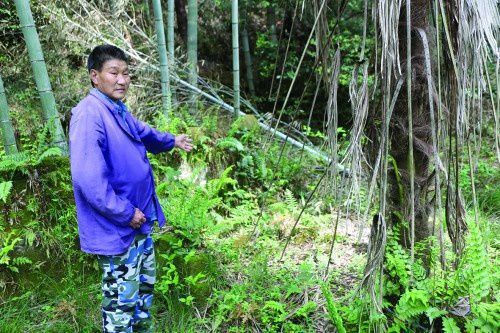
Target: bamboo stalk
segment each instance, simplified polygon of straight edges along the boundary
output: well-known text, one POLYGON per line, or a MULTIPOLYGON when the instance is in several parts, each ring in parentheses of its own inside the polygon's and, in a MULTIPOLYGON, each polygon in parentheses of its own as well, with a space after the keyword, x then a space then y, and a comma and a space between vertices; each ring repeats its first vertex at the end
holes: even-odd
POLYGON ((29 2, 28 0, 15 0, 16 9, 20 21, 20 25, 24 36, 38 92, 40 96, 43 113, 43 117, 44 121, 47 125, 52 136, 52 144, 60 148, 67 155, 68 149, 66 140, 57 110, 54 95, 51 86, 41 46, 35 24, 32 15, 29 2))
POLYGON ((9 109, 3 83, 2 77, 0 75, 0 122, 2 130, 2 137, 6 154, 9 155, 18 153, 18 149, 16 143, 13 126, 11 120, 10 121, 9 109))
POLYGON ((240 110, 240 76, 239 53, 239 33, 238 10, 238 0, 232 0, 231 6, 232 12, 231 16, 232 26, 232 53, 233 75, 233 88, 234 100, 233 104, 235 112, 234 113, 234 117, 236 118, 240 110))
POLYGON ((250 52, 248 32, 247 31, 246 26, 245 26, 242 32, 242 43, 244 56, 246 67, 246 79, 249 90, 251 95, 255 97, 255 89, 253 73, 253 66, 252 57, 250 52))
MULTIPOLYGON (((253 64, 252 57, 250 51, 250 46, 248 32, 247 28, 248 20, 248 5, 251 0, 245 0, 244 13, 244 21, 242 34, 241 39, 242 37, 242 42, 244 58, 246 68, 245 69, 246 79, 249 92, 251 96, 255 96, 255 88, 253 72, 253 64)), ((276 31, 274 25, 274 33, 276 31)))
POLYGON ((171 109, 170 75, 169 70, 169 65, 166 46, 164 28, 162 15, 161 0, 153 0, 153 8, 155 20, 155 27, 157 39, 157 44, 160 61, 161 88, 162 94, 162 102, 163 112, 166 117, 168 114, 171 109))
MULTIPOLYGON (((197 32, 198 18, 198 7, 197 0, 188 0, 188 33, 187 54, 188 58, 189 78, 189 82, 192 86, 197 87, 198 76, 197 69, 197 64, 198 60, 197 55, 197 48, 198 40, 197 32)), ((195 114, 197 110, 197 96, 193 91, 190 95, 190 110, 191 114, 195 114)))
MULTIPOLYGON (((321 160, 327 163, 331 162, 330 157, 312 145, 307 145, 303 142, 298 141, 268 125, 261 119, 259 119, 259 127, 281 140, 296 147, 306 151, 312 156, 321 160)), ((209 101, 230 112, 234 112, 234 108, 230 105, 222 100, 220 96, 210 94, 182 79, 175 75, 171 75, 171 79, 181 86, 195 94, 202 96, 209 101)), ((146 60, 135 52, 131 52, 126 49, 124 51, 128 56, 152 70, 159 71, 159 68, 146 60)), ((115 45, 113 41, 104 37, 96 32, 87 29, 81 25, 72 21, 68 21, 74 26, 85 31, 98 40, 108 44, 115 45)), ((349 170, 340 164, 337 165, 339 172, 349 173, 349 170)), ((257 112, 249 103, 247 107, 256 112, 257 112)), ((240 110, 239 115, 245 115, 247 114, 241 111, 240 110)), ((60 15, 59 13, 51 12, 55 15, 60 15)))
MULTIPOLYGON (((167 45, 168 57, 170 68, 174 68, 175 60, 175 36, 174 32, 175 20, 175 0, 168 0, 167 5, 167 45)), ((170 78, 170 87, 172 99, 172 103, 176 105, 176 97, 175 86, 173 85, 172 78, 170 78)))
POLYGON ((167 5, 167 49, 169 54, 172 59, 174 58, 174 40, 175 34, 174 36, 175 16, 175 4, 174 0, 168 0, 167 5))

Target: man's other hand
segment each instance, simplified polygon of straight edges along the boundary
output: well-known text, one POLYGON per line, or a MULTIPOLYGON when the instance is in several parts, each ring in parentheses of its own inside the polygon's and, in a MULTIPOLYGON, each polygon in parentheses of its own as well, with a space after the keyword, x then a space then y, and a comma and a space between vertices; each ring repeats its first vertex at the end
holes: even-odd
POLYGON ((140 209, 136 208, 135 207, 135 211, 134 216, 129 225, 133 228, 136 229, 140 228, 142 224, 146 221, 146 218, 144 214, 140 209))
POLYGON ((192 143, 192 139, 190 139, 187 135, 183 134, 182 134, 175 137, 175 147, 179 148, 187 152, 189 152, 191 151, 193 147, 192 143))

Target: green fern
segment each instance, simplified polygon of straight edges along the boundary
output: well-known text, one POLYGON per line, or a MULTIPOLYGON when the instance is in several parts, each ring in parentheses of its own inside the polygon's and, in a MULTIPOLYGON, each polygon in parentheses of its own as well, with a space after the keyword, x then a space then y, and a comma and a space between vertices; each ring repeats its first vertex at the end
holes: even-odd
POLYGON ((299 205, 297 200, 294 196, 292 192, 288 189, 286 189, 284 195, 284 202, 287 206, 287 210, 290 212, 294 212, 299 209, 298 208, 299 205))
POLYGON ((241 152, 245 150, 245 148, 241 142, 237 139, 233 137, 227 137, 223 139, 222 139, 217 142, 217 147, 223 149, 227 149, 231 151, 234 151, 241 152))
POLYGON ((5 203, 6 203, 11 191, 12 187, 13 186, 12 181, 8 181, 4 182, 0 182, 0 200, 1 200, 5 203))
POLYGON ((321 286, 321 290, 326 300, 326 306, 328 313, 330 319, 333 324, 339 333, 346 333, 346 330, 343 324, 343 321, 338 312, 336 303, 333 298, 333 296, 331 292, 328 288, 326 284, 322 284, 321 286))
POLYGON ((386 250, 386 271, 390 278, 386 281, 387 295, 399 295, 401 291, 405 289, 409 286, 411 273, 412 270, 410 256, 407 251, 400 244, 397 235, 399 230, 395 229, 389 235, 386 250))
POLYGON ((403 320, 407 320, 415 317, 426 312, 429 308, 429 304, 430 296, 428 292, 424 290, 413 289, 404 293, 401 297, 396 307, 396 315, 398 319, 403 320))
POLYGON ((27 153, 23 152, 23 153, 14 154, 5 156, 4 155, 0 161, 0 172, 11 171, 15 170, 23 166, 27 165, 28 160, 29 162, 29 157, 27 153))
POLYGON ((58 147, 52 147, 42 152, 38 158, 36 163, 39 164, 49 158, 54 157, 59 157, 63 156, 63 154, 62 150, 58 147))
POLYGON ((237 183, 237 181, 229 176, 229 175, 232 171, 232 166, 229 166, 224 170, 218 178, 208 181, 207 186, 207 193, 209 198, 213 198, 218 196, 219 192, 225 188, 229 185, 231 185, 235 186, 237 183))
POLYGON ((11 265, 11 259, 9 255, 12 250, 13 252, 13 250, 15 246, 21 239, 20 237, 15 237, 17 236, 13 230, 12 232, 8 233, 6 237, 2 242, 1 246, 0 247, 0 265, 5 265, 10 269, 14 271, 18 270, 17 269, 16 267, 11 265))
POLYGON ((448 317, 444 317, 443 320, 443 332, 446 333, 459 333, 461 332, 460 329, 454 320, 454 319, 448 317))
POLYGON ((486 298, 490 292, 491 286, 490 274, 491 268, 485 245, 481 232, 475 222, 471 219, 468 223, 469 229, 469 234, 467 234, 465 251, 455 276, 457 291, 464 295, 468 295, 472 303, 477 303, 486 298))
POLYGON ((480 303, 472 307, 472 312, 477 317, 473 321, 473 325, 481 329, 481 332, 500 332, 500 302, 496 302, 492 304, 484 303, 480 303))
POLYGON ((17 266, 21 265, 32 264, 32 260, 26 257, 17 257, 12 260, 12 265, 16 268, 15 270, 17 273, 17 266))

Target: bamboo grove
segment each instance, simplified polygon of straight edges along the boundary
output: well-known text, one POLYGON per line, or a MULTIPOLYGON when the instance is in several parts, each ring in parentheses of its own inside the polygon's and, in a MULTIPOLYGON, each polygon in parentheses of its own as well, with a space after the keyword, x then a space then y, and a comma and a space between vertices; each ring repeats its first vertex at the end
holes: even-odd
MULTIPOLYGON (((384 332, 390 327, 384 318, 384 270, 387 266, 387 248, 398 246, 409 250, 411 263, 422 262, 427 276, 458 270, 466 253, 465 240, 471 227, 466 223, 471 220, 480 229, 474 178, 481 148, 484 143, 483 126, 487 118, 494 122, 495 159, 500 162, 500 125, 498 88, 500 20, 497 2, 493 0, 411 0, 363 1, 363 35, 358 47, 358 58, 349 77, 348 90, 351 128, 347 129, 348 145, 341 151, 339 147, 339 86, 345 61, 340 43, 333 43, 333 36, 340 34, 339 22, 345 13, 348 0, 294 0, 288 37, 277 24, 281 12, 277 6, 268 6, 266 16, 272 42, 278 46, 269 97, 274 103, 272 110, 257 110, 259 90, 254 81, 259 64, 252 61, 252 35, 247 8, 253 5, 252 0, 233 0, 224 14, 230 17, 232 86, 219 95, 199 73, 198 35, 205 34, 198 26, 204 15, 198 12, 199 1, 152 0, 151 5, 156 36, 144 42, 157 51, 153 55, 135 50, 132 44, 111 25, 104 27, 108 34, 94 30, 91 19, 68 16, 67 12, 49 4, 41 6, 70 27, 89 37, 80 41, 82 49, 91 49, 90 41, 114 44, 124 48, 138 70, 159 72, 157 82, 161 89, 163 114, 167 117, 183 105, 188 105, 190 115, 196 115, 202 103, 213 104, 229 112, 233 119, 246 114, 255 114, 260 127, 273 136, 315 157, 322 167, 302 210, 284 239, 282 259, 295 228, 300 226, 302 214, 313 197, 328 192, 337 215, 332 223, 331 257, 336 240, 338 222, 342 214, 356 216, 361 224, 371 226, 366 265, 358 290, 358 297, 367 300, 364 316, 373 319, 369 331, 384 332), (305 112, 310 127, 317 98, 323 90, 326 97, 323 124, 326 144, 318 148, 300 134, 290 134, 294 129, 283 121, 287 108, 300 109, 302 100, 291 101, 307 52, 315 54, 314 70, 305 84, 313 86, 312 107, 305 112), (288 86, 284 86, 285 68, 295 23, 306 10, 312 12, 313 22, 305 37, 305 47, 297 55, 288 86), (473 203, 469 217, 459 183, 459 173, 468 165, 473 203), (183 10, 186 20, 185 52, 174 44, 175 36, 184 32, 175 30, 179 10, 183 10), (439 267, 433 266, 431 250, 417 251, 422 244, 439 248, 439 267), (454 257, 445 256, 445 243, 451 241, 454 257), (398 245, 392 244, 389 237, 397 233, 398 245), (240 70, 240 57, 245 61, 240 70), (285 59, 279 68, 279 58, 285 59), (367 45, 370 38, 375 45, 367 45)), ((16 0, 15 4, 41 103, 44 121, 50 129, 52 144, 67 154, 67 145, 28 0, 16 0)), ((0 76, 0 111, 3 141, 6 154, 18 154, 18 148, 9 114, 8 99, 0 76)), ((104 1, 77 0, 84 12, 90 13, 104 1)), ((129 26, 131 33, 144 34, 136 26, 129 26)), ((329 260, 324 276, 325 282, 331 272, 329 260)), ((416 279, 411 278, 409 289, 416 279)))

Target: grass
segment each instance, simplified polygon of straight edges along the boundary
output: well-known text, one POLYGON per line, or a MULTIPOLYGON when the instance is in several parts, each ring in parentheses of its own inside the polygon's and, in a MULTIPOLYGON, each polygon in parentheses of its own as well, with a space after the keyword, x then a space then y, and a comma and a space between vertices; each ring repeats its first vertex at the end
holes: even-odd
POLYGON ((2 306, 2 312, 0 316, 0 333, 25 332, 96 332, 100 330, 100 312, 99 308, 100 286, 97 282, 98 278, 95 273, 95 282, 87 286, 83 285, 83 281, 75 281, 71 283, 64 283, 52 281, 50 288, 42 285, 25 292, 21 295, 9 298, 2 306))

